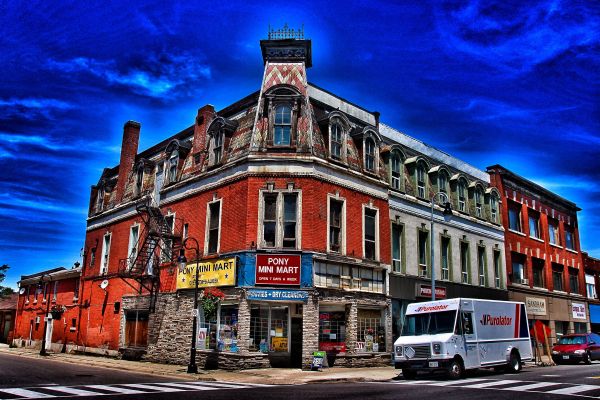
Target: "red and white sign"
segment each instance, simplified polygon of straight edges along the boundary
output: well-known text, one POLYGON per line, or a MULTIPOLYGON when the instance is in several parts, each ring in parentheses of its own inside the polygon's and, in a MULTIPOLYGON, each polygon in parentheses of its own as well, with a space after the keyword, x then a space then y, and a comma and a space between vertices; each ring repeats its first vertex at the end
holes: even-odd
POLYGON ((300 255, 272 254, 257 254, 256 261, 256 285, 300 285, 300 279, 301 259, 300 255))
MULTIPOLYGON (((431 297, 431 295, 432 289, 430 285, 419 285, 419 292, 418 297, 431 297)), ((436 299, 445 299, 446 297, 446 288, 444 287, 440 287, 436 286, 435 291, 436 295, 436 299)))

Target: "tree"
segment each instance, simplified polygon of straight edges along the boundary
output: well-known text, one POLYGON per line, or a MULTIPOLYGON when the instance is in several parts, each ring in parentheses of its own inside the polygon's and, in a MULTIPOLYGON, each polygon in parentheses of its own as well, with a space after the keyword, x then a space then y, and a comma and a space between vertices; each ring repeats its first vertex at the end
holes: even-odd
MULTIPOLYGON (((9 287, 5 287, 0 285, 0 297, 8 296, 9 295, 14 293, 13 289, 9 287)), ((3 264, 0 268, 0 283, 1 283, 5 280, 7 270, 10 268, 8 264, 3 264)))

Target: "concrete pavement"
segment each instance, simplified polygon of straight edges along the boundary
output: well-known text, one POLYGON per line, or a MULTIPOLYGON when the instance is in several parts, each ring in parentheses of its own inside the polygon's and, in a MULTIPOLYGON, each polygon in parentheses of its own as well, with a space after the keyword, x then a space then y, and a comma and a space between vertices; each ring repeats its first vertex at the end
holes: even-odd
MULTIPOLYGON (((387 367, 352 368, 325 368, 321 371, 306 371, 298 369, 282 368, 255 369, 234 371, 212 370, 202 370, 196 375, 186 373, 186 366, 155 363, 143 361, 130 361, 100 356, 59 353, 51 353, 45 357, 39 355, 39 350, 23 348, 14 348, 0 347, 0 354, 4 353, 29 358, 45 358, 65 363, 115 369, 146 374, 156 375, 188 380, 193 379, 208 381, 224 381, 244 383, 281 384, 293 384, 327 382, 364 382, 387 381, 398 376, 400 372, 391 366, 387 367)), ((534 363, 526 363, 525 368, 535 367, 534 363)))

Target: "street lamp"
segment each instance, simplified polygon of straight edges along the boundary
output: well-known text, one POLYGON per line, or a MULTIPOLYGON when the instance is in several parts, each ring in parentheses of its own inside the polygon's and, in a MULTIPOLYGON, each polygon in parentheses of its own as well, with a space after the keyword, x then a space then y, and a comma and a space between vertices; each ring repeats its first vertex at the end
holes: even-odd
POLYGON ((430 223, 431 241, 430 253, 431 263, 431 300, 435 301, 436 296, 435 291, 435 273, 434 240, 435 237, 434 232, 434 205, 435 200, 439 197, 444 204, 443 216, 445 221, 449 222, 452 216, 452 209, 447 194, 443 192, 438 192, 431 198, 431 219, 430 223))
MULTIPOLYGON (((42 356, 47 356, 48 354, 45 349, 46 343, 47 328, 48 322, 48 318, 50 303, 48 296, 49 292, 49 288, 47 285, 44 295, 44 299, 46 302, 46 311, 44 319, 44 325, 42 341, 41 349, 39 354, 42 356)), ((38 289, 42 290, 44 282, 44 278, 45 274, 42 275, 38 284, 38 289)), ((50 278, 49 282, 52 282, 52 279, 50 275, 46 275, 50 278)))
POLYGON ((187 369, 187 373, 197 373, 198 369, 196 363, 196 348, 197 326, 199 310, 198 309, 198 291, 199 269, 200 251, 198 242, 195 238, 189 237, 183 241, 183 247, 178 258, 178 263, 179 271, 183 272, 187 264, 187 260, 185 256, 185 249, 191 249, 187 247, 188 241, 193 241, 193 249, 195 250, 196 258, 195 278, 194 287, 194 296, 192 338, 190 353, 190 360, 187 369))

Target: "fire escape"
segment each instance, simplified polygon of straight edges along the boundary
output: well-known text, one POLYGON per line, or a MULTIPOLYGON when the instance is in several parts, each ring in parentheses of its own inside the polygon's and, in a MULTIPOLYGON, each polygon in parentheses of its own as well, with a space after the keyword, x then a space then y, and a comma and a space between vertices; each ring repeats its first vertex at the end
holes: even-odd
POLYGON ((147 195, 141 198, 136 205, 136 210, 143 223, 141 231, 138 236, 138 240, 128 258, 120 260, 119 274, 122 279, 141 294, 146 290, 150 297, 149 302, 149 312, 154 312, 160 285, 160 269, 166 267, 174 268, 178 251, 181 246, 181 230, 179 225, 175 219, 164 216, 159 208, 155 205, 151 196, 147 195), (131 284, 130 279, 138 283, 137 287, 131 284))

